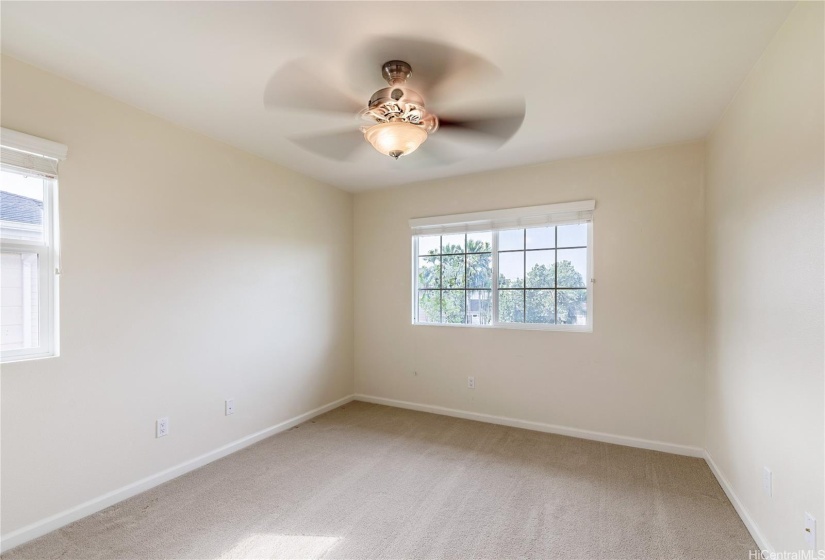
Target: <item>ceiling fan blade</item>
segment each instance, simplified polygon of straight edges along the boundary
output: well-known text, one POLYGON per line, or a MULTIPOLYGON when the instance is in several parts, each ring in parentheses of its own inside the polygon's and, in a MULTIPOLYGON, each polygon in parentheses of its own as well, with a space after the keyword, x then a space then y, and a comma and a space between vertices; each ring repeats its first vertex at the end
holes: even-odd
POLYGON ((405 166, 414 167, 429 167, 449 165, 461 160, 464 156, 458 153, 454 146, 440 138, 435 134, 429 137, 415 152, 399 159, 399 163, 405 166))
POLYGON ((267 84, 264 94, 264 104, 267 109, 293 109, 311 111, 340 112, 355 116, 367 103, 360 103, 351 96, 330 85, 328 80, 317 72, 317 64, 305 59, 298 59, 289 62, 277 70, 267 84))
POLYGON ((326 158, 338 161, 345 161, 353 159, 357 151, 362 147, 370 147, 364 138, 363 133, 357 130, 350 130, 289 138, 293 143, 309 151, 326 158))
POLYGON ((521 128, 525 115, 525 107, 522 101, 520 105, 503 111, 493 112, 480 111, 475 114, 479 116, 452 117, 446 116, 439 116, 439 127, 435 134, 456 132, 473 134, 481 140, 491 143, 502 144, 511 138, 521 128))
POLYGON ((448 44, 416 38, 397 36, 377 36, 369 39, 360 45, 346 64, 348 77, 352 80, 353 87, 363 87, 369 84, 379 87, 385 87, 381 80, 381 68, 384 63, 391 60, 403 60, 412 66, 412 73, 408 83, 411 88, 425 95, 435 94, 436 90, 447 83, 464 85, 470 87, 479 80, 488 81, 501 75, 501 71, 494 65, 480 56, 448 44))

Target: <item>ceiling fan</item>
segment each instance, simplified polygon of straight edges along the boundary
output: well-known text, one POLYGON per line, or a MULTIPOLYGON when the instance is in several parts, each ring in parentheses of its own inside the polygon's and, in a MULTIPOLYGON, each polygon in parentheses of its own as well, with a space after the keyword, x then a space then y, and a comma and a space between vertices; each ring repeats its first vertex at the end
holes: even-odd
POLYGON ((388 37, 369 42, 353 60, 347 74, 363 81, 366 65, 382 53, 401 53, 406 60, 392 59, 380 64, 380 71, 388 86, 375 91, 365 105, 331 86, 319 64, 298 60, 283 66, 270 80, 264 95, 265 106, 272 109, 292 109, 340 113, 359 118, 346 129, 315 135, 294 137, 289 140, 309 151, 328 158, 341 161, 352 159, 361 146, 371 145, 375 150, 396 160, 419 150, 438 164, 450 163, 462 157, 456 154, 455 145, 487 151, 501 146, 519 130, 525 117, 524 98, 479 102, 477 84, 489 80, 495 73, 495 67, 477 56, 447 45, 416 39, 388 37), (424 88, 428 98, 439 100, 452 97, 459 107, 451 111, 432 111, 425 102, 426 97, 407 84, 413 72, 413 67, 406 59, 423 68, 423 77, 416 82, 424 88), (462 100, 462 88, 472 88, 476 101, 462 100))

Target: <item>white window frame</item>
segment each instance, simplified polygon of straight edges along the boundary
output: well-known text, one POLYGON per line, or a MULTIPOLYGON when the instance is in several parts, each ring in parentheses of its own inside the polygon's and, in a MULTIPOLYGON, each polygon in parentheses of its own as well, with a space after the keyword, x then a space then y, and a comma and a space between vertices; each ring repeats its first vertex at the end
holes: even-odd
POLYGON ((43 178, 43 221, 44 235, 42 241, 19 239, 0 239, 0 250, 4 253, 37 253, 39 268, 39 346, 35 347, 1 351, 0 359, 3 363, 59 356, 59 286, 60 264, 57 163, 67 157, 67 147, 61 144, 0 127, 0 145, 5 151, 0 166, 9 171, 43 178), (43 167, 34 164, 29 168, 21 165, 27 158, 47 164, 43 167), (5 158, 11 150, 22 157, 5 158), (54 172, 43 170, 48 167, 54 167, 54 172))
POLYGON ((412 235, 412 325, 419 326, 557 331, 593 333, 593 286, 595 282, 593 250, 593 212, 596 201, 590 200, 580 202, 553 204, 530 207, 414 219, 410 220, 412 235), (498 242, 499 232, 510 229, 526 229, 551 226, 568 225, 574 223, 587 223, 587 255, 588 277, 585 281, 587 297, 587 316, 585 325, 498 322, 498 242), (491 299, 491 324, 486 324, 418 322, 418 240, 420 236, 433 235, 445 235, 470 232, 492 232, 491 264, 492 272, 491 299))

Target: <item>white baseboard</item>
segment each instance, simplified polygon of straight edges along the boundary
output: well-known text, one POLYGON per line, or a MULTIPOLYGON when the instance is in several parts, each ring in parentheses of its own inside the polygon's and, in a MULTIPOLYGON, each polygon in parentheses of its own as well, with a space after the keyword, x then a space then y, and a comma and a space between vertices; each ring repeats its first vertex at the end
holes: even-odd
POLYGON ((775 552, 759 528, 735 493, 732 487, 706 450, 704 456, 706 462, 741 519, 750 533, 760 550, 767 551, 772 554, 775 552))
POLYGON ((489 423, 502 425, 596 441, 700 458, 704 458, 704 449, 697 447, 586 430, 486 414, 398 400, 361 394, 355 394, 354 400, 438 414, 489 423))
POLYGON ((80 519, 198 468, 280 432, 287 430, 314 417, 352 401, 354 396, 350 395, 337 400, 275 425, 249 435, 192 459, 97 497, 66 510, 16 530, 0 537, 0 552, 4 552, 80 519))

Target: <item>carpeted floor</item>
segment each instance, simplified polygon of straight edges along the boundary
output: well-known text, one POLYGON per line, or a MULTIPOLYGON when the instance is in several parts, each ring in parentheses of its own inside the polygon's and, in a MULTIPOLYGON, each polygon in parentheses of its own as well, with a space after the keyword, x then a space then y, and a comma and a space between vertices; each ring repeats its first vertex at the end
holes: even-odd
POLYGON ((363 403, 354 402, 6 553, 2 559, 157 559, 392 558, 677 559, 744 559, 757 547, 703 460, 363 403))

